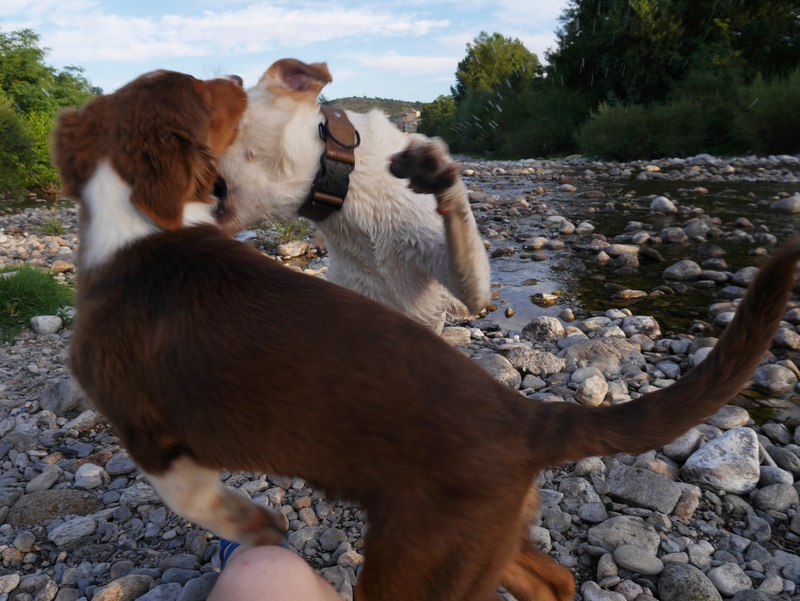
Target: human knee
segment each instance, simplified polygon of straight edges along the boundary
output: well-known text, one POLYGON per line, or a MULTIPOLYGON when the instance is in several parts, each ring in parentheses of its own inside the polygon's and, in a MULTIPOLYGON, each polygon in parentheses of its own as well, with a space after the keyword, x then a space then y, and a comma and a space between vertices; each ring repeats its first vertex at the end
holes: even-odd
POLYGON ((239 601, 268 601, 272 599, 285 599, 300 598, 304 594, 317 588, 316 576, 303 559, 289 550, 275 546, 261 546, 239 551, 229 559, 208 601, 237 599, 239 601))

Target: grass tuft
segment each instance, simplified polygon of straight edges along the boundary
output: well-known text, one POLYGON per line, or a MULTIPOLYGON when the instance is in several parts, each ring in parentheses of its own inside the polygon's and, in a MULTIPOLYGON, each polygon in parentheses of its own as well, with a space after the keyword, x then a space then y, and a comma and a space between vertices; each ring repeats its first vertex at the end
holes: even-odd
POLYGON ((62 307, 74 304, 74 291, 58 282, 43 270, 28 266, 0 268, 0 332, 4 341, 12 341, 23 327, 29 327, 31 317, 39 315, 55 315, 62 307))

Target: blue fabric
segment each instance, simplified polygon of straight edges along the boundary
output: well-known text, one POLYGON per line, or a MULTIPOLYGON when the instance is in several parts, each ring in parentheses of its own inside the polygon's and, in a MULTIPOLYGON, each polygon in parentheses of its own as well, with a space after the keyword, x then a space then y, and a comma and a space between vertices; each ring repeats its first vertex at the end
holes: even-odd
POLYGON ((239 546, 239 543, 231 541, 224 539, 220 539, 219 556, 221 563, 220 570, 224 569, 228 559, 233 551, 239 546))

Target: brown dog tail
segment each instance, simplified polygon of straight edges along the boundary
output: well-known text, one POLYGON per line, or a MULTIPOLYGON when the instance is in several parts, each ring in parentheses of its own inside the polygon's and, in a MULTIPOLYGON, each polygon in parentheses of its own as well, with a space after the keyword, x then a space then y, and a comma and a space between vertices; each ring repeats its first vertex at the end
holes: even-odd
POLYGON ((712 415, 731 400, 749 381, 767 351, 782 319, 795 282, 795 263, 800 257, 800 240, 794 240, 776 253, 763 265, 737 310, 735 316, 708 357, 674 384, 665 389, 649 393, 633 401, 603 408, 590 408, 571 403, 548 403, 539 408, 531 426, 532 446, 537 459, 546 458, 545 465, 553 465, 590 456, 610 455, 622 452, 640 453, 663 446, 712 415), (542 436, 542 427, 547 427, 547 436, 542 436))

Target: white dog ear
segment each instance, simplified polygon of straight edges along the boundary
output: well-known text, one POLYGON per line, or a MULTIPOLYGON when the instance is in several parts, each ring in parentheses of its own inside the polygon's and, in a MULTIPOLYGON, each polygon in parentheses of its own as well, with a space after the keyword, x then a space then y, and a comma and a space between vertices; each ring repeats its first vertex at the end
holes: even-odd
POLYGON ((317 63, 307 64, 295 59, 282 59, 272 64, 259 81, 257 87, 262 88, 277 96, 287 95, 299 100, 314 103, 322 88, 333 80, 325 63, 317 63))

